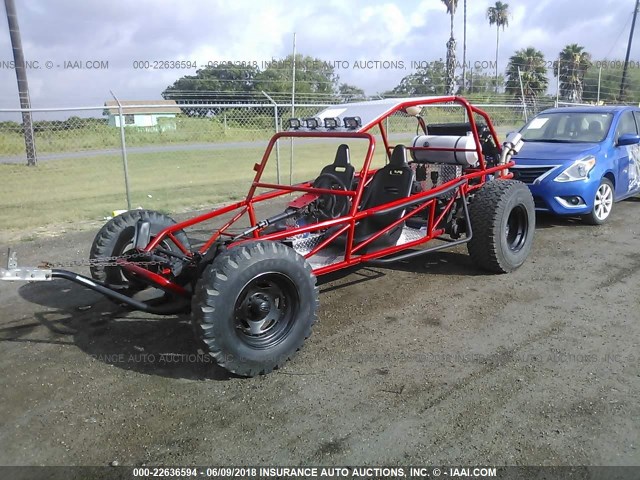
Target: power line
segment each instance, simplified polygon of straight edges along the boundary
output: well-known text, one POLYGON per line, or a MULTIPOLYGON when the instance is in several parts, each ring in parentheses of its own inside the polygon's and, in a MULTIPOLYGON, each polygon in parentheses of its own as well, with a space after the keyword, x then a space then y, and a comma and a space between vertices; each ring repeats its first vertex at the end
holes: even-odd
POLYGON ((612 45, 612 46, 604 58, 608 58, 612 51, 614 50, 618 43, 622 35, 631 21, 631 17, 628 17, 626 22, 624 26, 620 29, 618 37, 616 39, 612 45))

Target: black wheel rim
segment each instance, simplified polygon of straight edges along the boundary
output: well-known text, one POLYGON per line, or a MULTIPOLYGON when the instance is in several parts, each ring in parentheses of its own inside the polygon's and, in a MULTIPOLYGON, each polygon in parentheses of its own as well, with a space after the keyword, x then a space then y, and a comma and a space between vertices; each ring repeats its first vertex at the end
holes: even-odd
POLYGON ((518 205, 510 212, 506 226, 506 240, 508 248, 513 252, 517 252, 521 250, 525 244, 527 239, 529 222, 526 208, 522 205, 518 205))
POLYGON ((298 291, 292 280, 282 273, 270 272, 258 275, 249 281, 244 287, 236 299, 234 310, 236 332, 240 339, 253 348, 266 349, 274 347, 286 338, 294 324, 298 312, 299 298, 298 291))

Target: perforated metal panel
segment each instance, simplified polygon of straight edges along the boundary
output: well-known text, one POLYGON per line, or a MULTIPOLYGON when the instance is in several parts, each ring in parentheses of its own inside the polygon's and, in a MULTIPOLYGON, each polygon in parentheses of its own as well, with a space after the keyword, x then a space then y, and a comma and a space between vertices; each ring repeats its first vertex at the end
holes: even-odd
POLYGON ((312 233, 305 233, 289 238, 292 242, 292 246, 296 252, 302 255, 305 255, 310 252, 320 243, 324 236, 324 234, 312 233))
MULTIPOLYGON (((417 179, 421 178, 419 170, 424 168, 424 173, 422 179, 426 174, 426 179, 420 180, 418 182, 423 192, 424 191, 429 190, 462 176, 462 167, 457 165, 437 164, 410 164, 416 175, 417 179), (433 172, 437 172, 437 180, 434 184, 432 174, 433 172)), ((454 192, 450 192, 441 198, 449 198, 456 193, 454 192)))

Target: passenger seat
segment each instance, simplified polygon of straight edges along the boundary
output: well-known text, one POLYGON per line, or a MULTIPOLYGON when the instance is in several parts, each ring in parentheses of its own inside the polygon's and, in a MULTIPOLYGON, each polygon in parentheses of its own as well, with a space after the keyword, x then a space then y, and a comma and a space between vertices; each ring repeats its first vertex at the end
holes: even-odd
MULTIPOLYGON (((407 164, 407 152, 404 145, 398 145, 393 149, 389 164, 377 171, 368 187, 361 203, 361 211, 402 199, 410 196, 415 177, 414 172, 407 164)), ((404 209, 399 209, 392 212, 375 215, 365 218, 356 225, 355 234, 355 243, 360 243, 399 219, 404 213, 404 209)), ((402 223, 383 235, 367 247, 371 248, 374 244, 377 249, 395 244, 402 233, 402 223)))

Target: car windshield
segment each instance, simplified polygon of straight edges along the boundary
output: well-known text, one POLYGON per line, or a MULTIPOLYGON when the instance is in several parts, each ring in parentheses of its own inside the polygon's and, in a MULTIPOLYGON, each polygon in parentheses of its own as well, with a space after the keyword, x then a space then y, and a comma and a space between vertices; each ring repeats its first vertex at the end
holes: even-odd
POLYGON ((559 112, 555 113, 544 113, 537 116, 528 123, 520 132, 523 136, 523 140, 527 142, 585 143, 592 143, 601 142, 606 137, 612 122, 613 115, 609 113, 567 112, 559 112))

